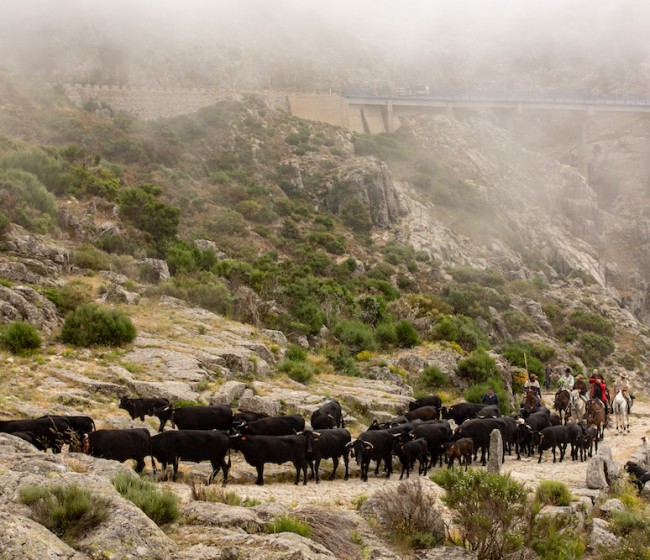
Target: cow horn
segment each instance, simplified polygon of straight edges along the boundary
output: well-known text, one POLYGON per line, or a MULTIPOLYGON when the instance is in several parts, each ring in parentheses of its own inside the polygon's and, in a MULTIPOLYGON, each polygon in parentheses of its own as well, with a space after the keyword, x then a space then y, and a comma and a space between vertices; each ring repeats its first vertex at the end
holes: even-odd
POLYGON ((373 444, 369 442, 365 441, 367 442, 364 442, 364 446, 365 445, 369 447, 371 448, 369 449, 373 449, 375 448, 373 444))
POLYGON ((394 438, 398 438, 402 435, 400 433, 394 434, 391 433, 391 436, 394 438))
POLYGON ((346 448, 352 447, 356 441, 357 440, 353 440, 351 441, 346 444, 346 448))
POLYGON ((303 431, 297 432, 294 428, 295 435, 303 435, 303 431))
POLYGON ((319 432, 314 431, 312 432, 315 437, 320 437, 321 435, 321 433, 319 432))
POLYGON ((334 419, 333 415, 329 414, 327 414, 327 417, 331 419, 334 419))

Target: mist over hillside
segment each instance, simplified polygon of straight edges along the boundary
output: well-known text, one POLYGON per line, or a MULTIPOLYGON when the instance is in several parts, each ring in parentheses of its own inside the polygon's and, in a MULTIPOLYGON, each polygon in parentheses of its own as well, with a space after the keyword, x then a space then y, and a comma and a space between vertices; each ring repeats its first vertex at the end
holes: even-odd
POLYGON ((354 89, 372 91, 429 84, 432 89, 463 91, 523 91, 554 90, 644 93, 649 81, 645 24, 649 8, 640 0, 611 3, 580 0, 527 3, 465 1, 461 2, 339 2, 259 1, 214 3, 195 0, 182 3, 139 0, 135 2, 29 1, 9 0, 0 6, 0 47, 6 67, 43 80, 99 84, 122 84, 172 87, 217 85, 235 89, 268 88, 302 90, 354 89))

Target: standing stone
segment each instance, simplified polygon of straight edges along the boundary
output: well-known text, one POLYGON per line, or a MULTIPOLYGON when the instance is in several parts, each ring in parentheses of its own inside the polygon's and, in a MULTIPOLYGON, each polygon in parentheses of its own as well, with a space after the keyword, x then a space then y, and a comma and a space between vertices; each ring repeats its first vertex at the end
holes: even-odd
POLYGON ((503 449, 503 443, 501 434, 498 429, 493 429, 490 435, 489 460, 488 459, 487 470, 489 472, 499 473, 502 465, 503 449))

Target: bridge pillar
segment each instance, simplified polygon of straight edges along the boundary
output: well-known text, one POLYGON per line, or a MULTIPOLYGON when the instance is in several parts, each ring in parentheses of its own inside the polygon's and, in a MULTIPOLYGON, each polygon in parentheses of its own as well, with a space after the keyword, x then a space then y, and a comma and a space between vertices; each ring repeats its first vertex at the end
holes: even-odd
POLYGON ((386 103, 385 114, 385 123, 386 131, 390 133, 394 132, 393 117, 393 103, 389 99, 386 103))
POLYGON ((581 111, 579 115, 577 146, 577 165, 579 170, 588 182, 589 179, 588 174, 588 156, 587 137, 587 133, 589 118, 589 111, 581 111))

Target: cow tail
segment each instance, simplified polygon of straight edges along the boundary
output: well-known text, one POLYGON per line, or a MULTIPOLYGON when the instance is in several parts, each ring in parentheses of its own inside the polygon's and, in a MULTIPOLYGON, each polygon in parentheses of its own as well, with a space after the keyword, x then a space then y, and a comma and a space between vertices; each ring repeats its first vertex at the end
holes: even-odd
POLYGON ((228 436, 229 438, 228 456, 228 460, 227 465, 230 470, 231 467, 231 451, 230 440, 230 436, 228 436))

